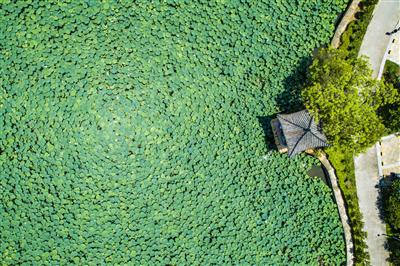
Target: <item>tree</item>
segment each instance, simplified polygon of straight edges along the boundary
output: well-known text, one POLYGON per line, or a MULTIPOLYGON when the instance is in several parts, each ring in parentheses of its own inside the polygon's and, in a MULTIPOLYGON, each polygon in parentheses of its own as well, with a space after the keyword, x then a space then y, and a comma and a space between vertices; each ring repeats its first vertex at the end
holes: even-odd
POLYGON ((303 99, 307 108, 315 117, 316 121, 320 121, 324 132, 332 145, 337 145, 350 148, 356 153, 360 152, 374 143, 384 134, 385 128, 381 118, 376 114, 378 108, 391 102, 397 95, 393 87, 387 86, 381 81, 376 80, 372 78, 372 72, 364 58, 350 58, 346 59, 346 52, 341 50, 337 50, 329 48, 319 50, 314 59, 313 63, 309 69, 308 85, 302 91, 303 99))
POLYGON ((386 216, 386 220, 390 226, 396 230, 400 230, 400 179, 397 180, 393 181, 393 182, 389 189, 387 198, 385 206, 386 216))
POLYGON ((389 188, 385 189, 384 194, 385 221, 388 225, 387 232, 391 237, 388 238, 388 245, 390 252, 390 261, 395 265, 400 265, 400 242, 396 239, 400 238, 400 179, 395 179, 392 183, 389 188))
MULTIPOLYGON (((397 99, 393 99, 393 102, 384 106, 380 107, 378 111, 379 114, 384 120, 385 127, 387 127, 391 133, 400 131, 400 97, 395 98, 397 99)), ((387 60, 385 64, 385 69, 383 75, 384 79, 388 86, 393 86, 395 90, 399 93, 400 91, 400 66, 397 64, 389 60, 387 60)))

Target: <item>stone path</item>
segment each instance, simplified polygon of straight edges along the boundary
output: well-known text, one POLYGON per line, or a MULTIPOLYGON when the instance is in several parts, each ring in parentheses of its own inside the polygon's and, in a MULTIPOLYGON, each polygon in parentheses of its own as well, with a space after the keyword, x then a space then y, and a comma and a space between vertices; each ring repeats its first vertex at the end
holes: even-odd
POLYGON ((368 56, 373 70, 373 77, 377 78, 379 73, 380 67, 387 50, 387 47, 390 41, 390 36, 386 35, 386 32, 390 32, 393 31, 400 17, 400 0, 380 0, 376 6, 374 11, 373 16, 369 24, 365 35, 363 39, 362 44, 360 48, 359 55, 364 55, 368 56))
POLYGON ((346 247, 346 265, 349 266, 353 265, 354 257, 353 248, 354 248, 352 239, 350 223, 349 219, 346 212, 346 209, 342 193, 338 184, 338 183, 334 168, 332 167, 325 154, 326 153, 322 153, 317 157, 321 162, 328 172, 329 178, 334 194, 335 199, 338 209, 342 225, 344 230, 344 234, 346 247))

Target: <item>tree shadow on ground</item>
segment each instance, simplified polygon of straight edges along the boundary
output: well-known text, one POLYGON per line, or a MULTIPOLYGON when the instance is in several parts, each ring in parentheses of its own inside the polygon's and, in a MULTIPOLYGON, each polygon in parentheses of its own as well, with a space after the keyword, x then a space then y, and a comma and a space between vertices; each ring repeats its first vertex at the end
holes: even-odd
POLYGON ((264 138, 267 150, 272 150, 276 149, 276 146, 274 140, 273 132, 271 126, 271 119, 272 121, 275 117, 276 119, 276 115, 271 115, 267 116, 257 116, 258 121, 263 130, 264 134, 264 138))
MULTIPOLYGON (((276 98, 277 109, 279 110, 279 113, 291 113, 299 111, 305 109, 301 96, 301 90, 306 83, 307 73, 308 68, 312 61, 312 57, 304 57, 299 60, 299 62, 293 72, 284 79, 283 84, 283 90, 276 98)), ((264 132, 266 146, 267 150, 277 150, 274 140, 274 138, 270 122, 275 119, 277 114, 271 114, 273 115, 261 116, 256 116, 264 132)))
POLYGON ((284 90, 277 96, 276 101, 280 111, 283 113, 290 113, 298 111, 303 110, 305 107, 302 100, 301 93, 302 88, 306 85, 308 67, 309 67, 312 61, 312 57, 304 57, 299 60, 299 62, 297 66, 294 70, 283 82, 284 90))
MULTIPOLYGON (((378 210, 379 217, 382 222, 386 224, 385 218, 386 214, 385 209, 385 201, 388 196, 390 188, 392 184, 392 183, 396 178, 395 176, 391 174, 391 175, 381 178, 376 186, 379 190, 378 198, 376 204, 376 206, 378 210)), ((394 241, 393 239, 389 238, 387 238, 384 245, 385 250, 386 250, 390 251, 393 246, 393 243, 388 243, 394 241)))
POLYGON ((391 174, 380 179, 378 184, 376 186, 379 190, 378 198, 377 201, 376 206, 378 209, 379 213, 379 217, 384 223, 385 221, 385 200, 387 196, 389 193, 390 188, 392 184, 397 178, 394 174, 393 172, 392 174, 391 174))

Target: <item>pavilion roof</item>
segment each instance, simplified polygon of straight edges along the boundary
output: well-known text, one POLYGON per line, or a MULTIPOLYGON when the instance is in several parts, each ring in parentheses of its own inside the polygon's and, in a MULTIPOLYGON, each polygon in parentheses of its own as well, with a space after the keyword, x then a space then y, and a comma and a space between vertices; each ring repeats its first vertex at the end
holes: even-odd
POLYGON ((281 125, 283 133, 285 137, 288 148, 288 154, 290 157, 296 154, 306 150, 310 148, 325 147, 329 145, 325 136, 322 132, 321 128, 315 123, 314 119, 307 110, 303 110, 295 113, 289 114, 278 114, 277 117, 281 125))

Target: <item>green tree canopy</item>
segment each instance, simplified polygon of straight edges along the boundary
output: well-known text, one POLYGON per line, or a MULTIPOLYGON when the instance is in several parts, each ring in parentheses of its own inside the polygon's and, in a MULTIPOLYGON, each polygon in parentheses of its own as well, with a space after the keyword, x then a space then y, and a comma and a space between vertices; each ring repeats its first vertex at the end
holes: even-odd
POLYGON ((395 180, 392 184, 388 192, 388 195, 385 206, 386 216, 386 220, 390 226, 391 225, 395 230, 400 230, 400 180, 395 180))
MULTIPOLYGON (((385 127, 389 129, 390 132, 396 132, 400 131, 400 97, 396 97, 392 102, 386 105, 379 108, 378 113, 384 120, 385 127)), ((389 60, 387 60, 385 65, 385 69, 383 75, 384 79, 388 86, 393 86, 395 90, 399 93, 400 91, 400 66, 397 64, 389 60)))
POLYGON ((386 189, 384 191, 385 198, 384 202, 385 216, 385 220, 388 225, 387 232, 391 237, 388 238, 388 244, 390 252, 390 261, 395 265, 400 265, 400 242, 397 240, 400 236, 400 179, 398 179, 393 181, 391 185, 386 189))
POLYGON ((322 123, 324 132, 327 136, 332 145, 339 145, 348 147, 352 149, 356 152, 359 152, 376 142, 386 129, 376 111, 381 106, 388 104, 397 96, 397 92, 391 86, 386 86, 383 82, 372 78, 372 72, 364 58, 354 58, 346 59, 346 52, 329 48, 319 50, 309 70, 309 83, 303 90, 302 94, 306 106, 309 111, 315 115, 317 121, 322 123))

